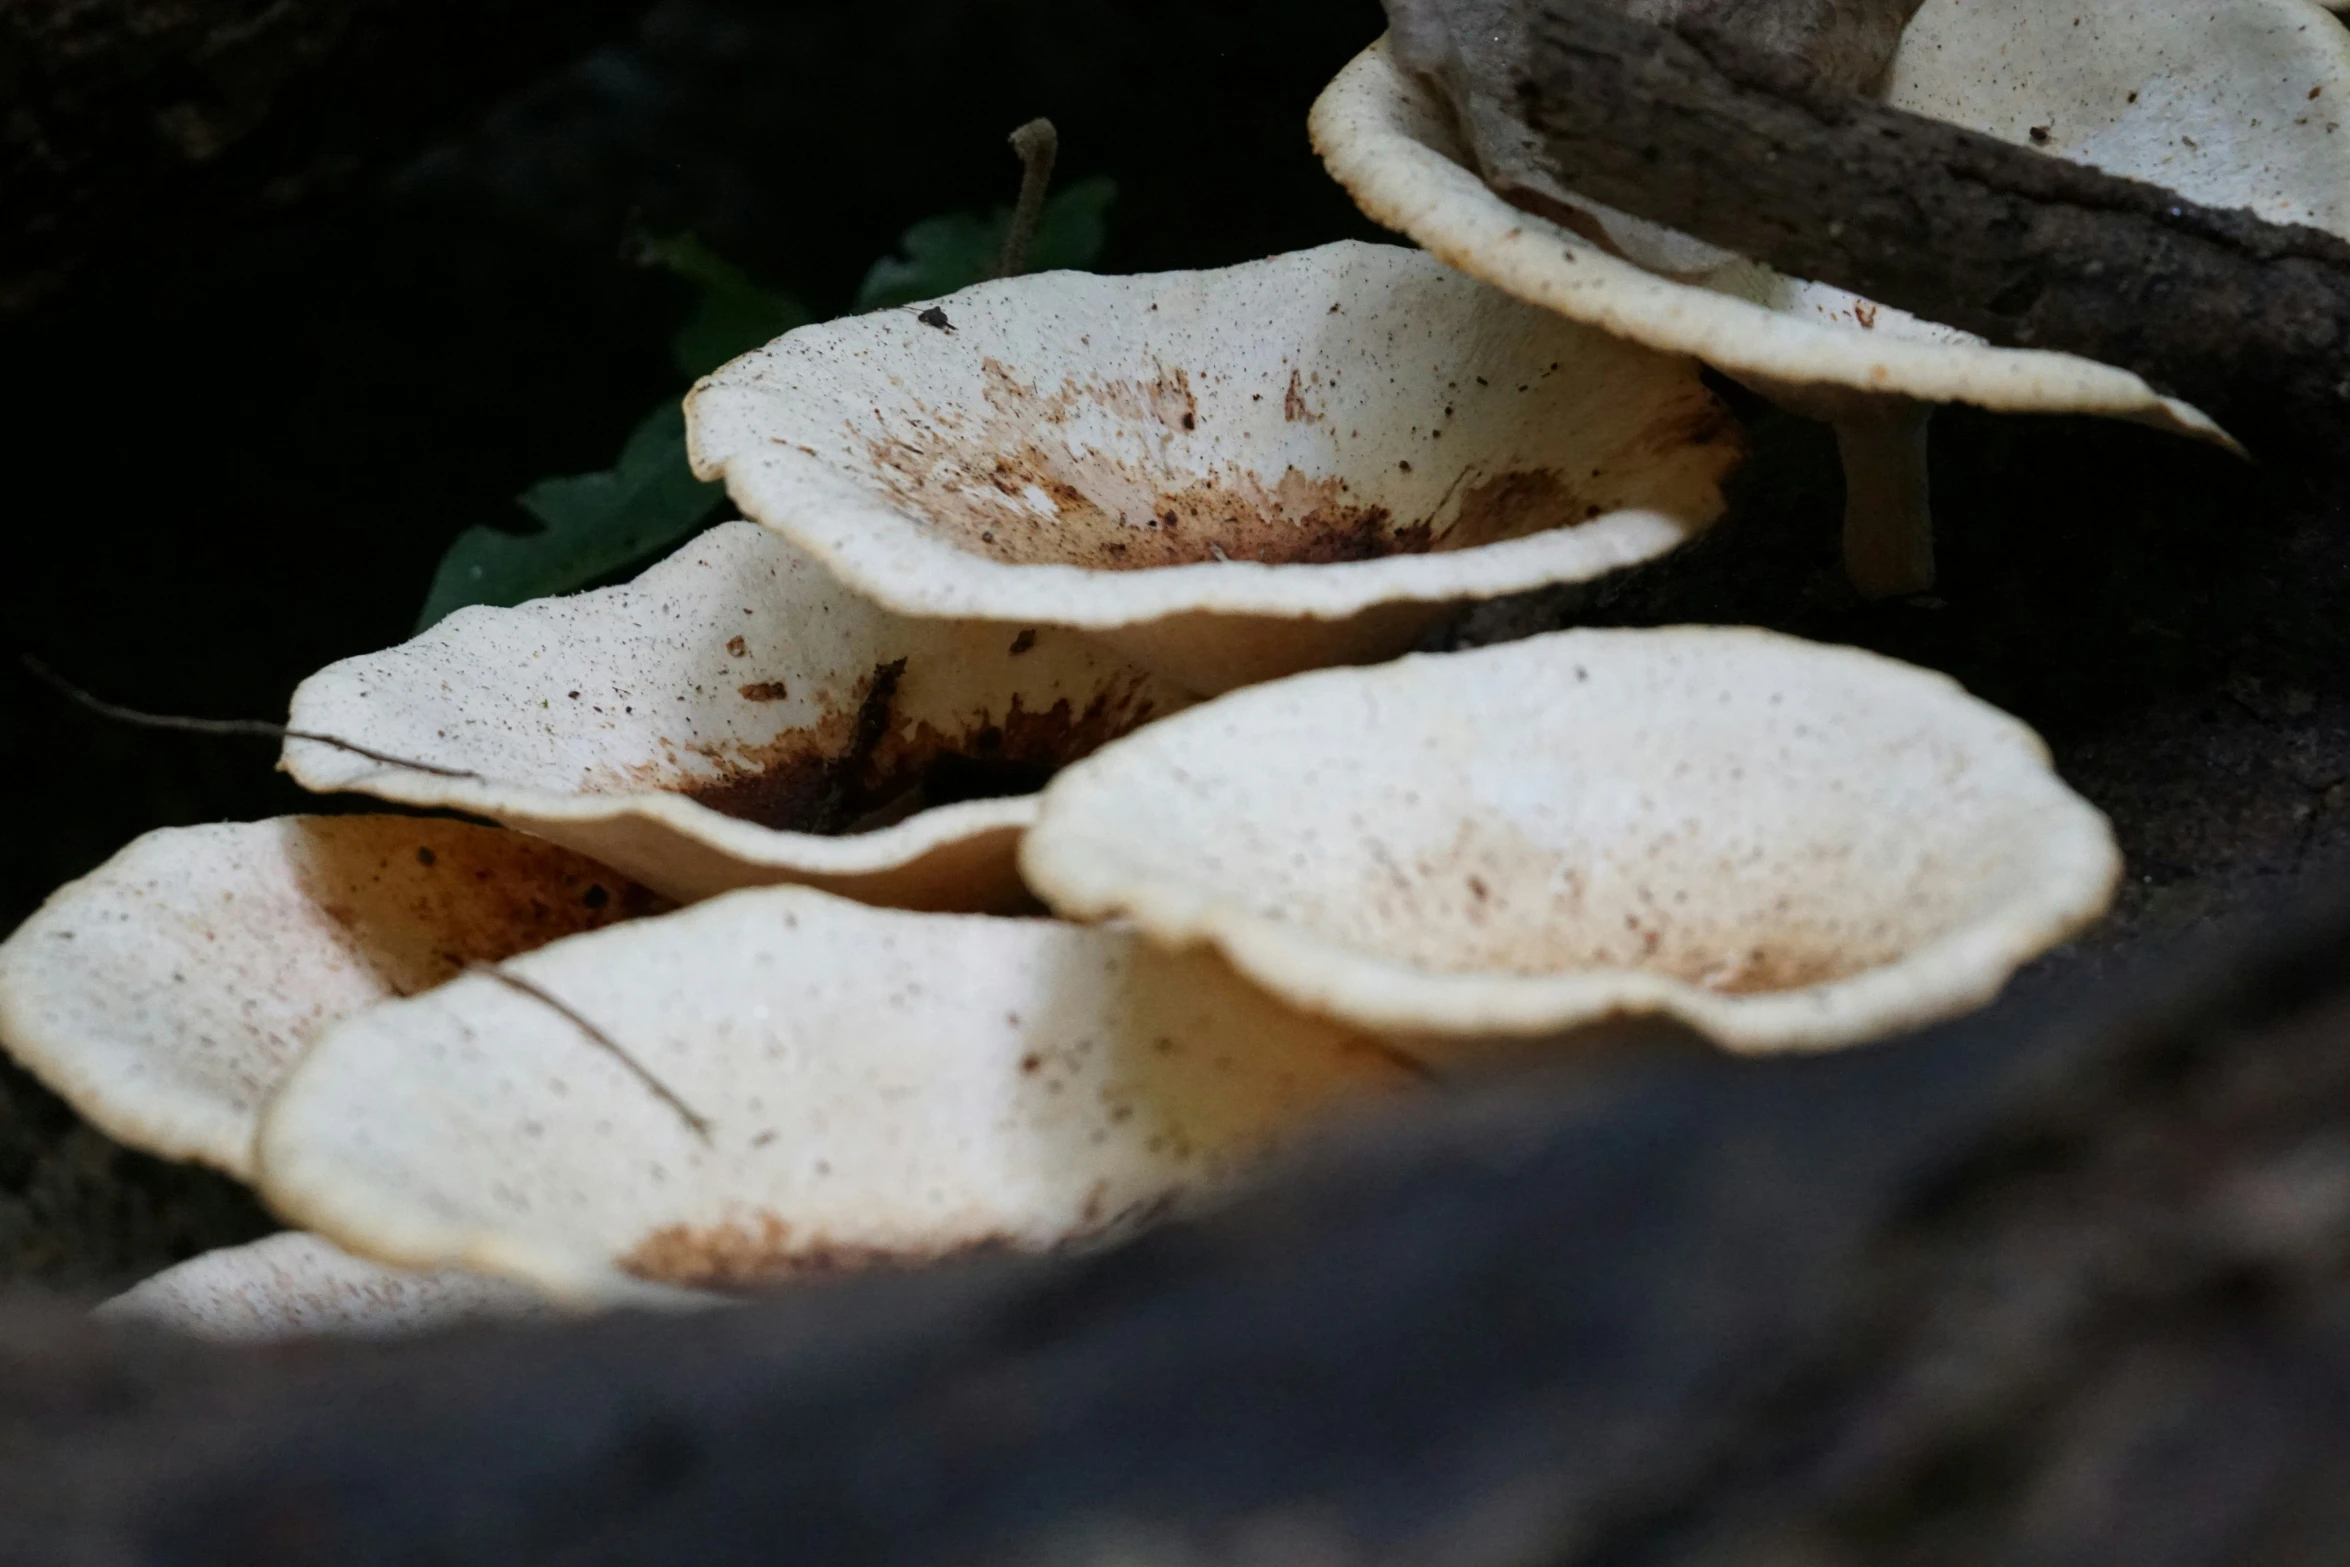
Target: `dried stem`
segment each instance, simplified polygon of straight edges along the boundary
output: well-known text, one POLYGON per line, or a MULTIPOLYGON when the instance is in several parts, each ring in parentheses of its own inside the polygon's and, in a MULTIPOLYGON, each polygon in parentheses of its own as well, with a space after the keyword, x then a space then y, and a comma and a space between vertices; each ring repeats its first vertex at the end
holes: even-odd
POLYGON ((711 1123, 692 1108, 618 1042, 562 1000, 535 983, 499 967, 477 963, 469 966, 469 972, 481 974, 541 1003, 564 1018, 589 1039, 612 1055, 656 1097, 676 1112, 694 1134, 706 1144, 711 1142, 711 1123))
POLYGON ((1019 276, 1025 272, 1057 159, 1057 130, 1049 119, 1037 118, 1017 128, 1008 139, 1023 163, 1023 176, 1019 195, 993 276, 998 278, 1019 276))
POLYGON ((297 740, 329 746, 377 762, 446 777, 481 779, 481 774, 384 753, 332 736, 294 729, 269 721, 245 719, 211 719, 149 713, 108 702, 65 680, 32 655, 20 654, 20 663, 31 674, 82 707, 104 718, 131 726, 193 734, 297 740))

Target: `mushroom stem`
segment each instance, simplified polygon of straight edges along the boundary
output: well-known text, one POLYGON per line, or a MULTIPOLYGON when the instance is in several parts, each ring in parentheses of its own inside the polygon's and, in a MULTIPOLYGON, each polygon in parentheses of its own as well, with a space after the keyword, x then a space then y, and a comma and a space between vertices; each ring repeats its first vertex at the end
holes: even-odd
POLYGON ((1933 405, 1902 398, 1870 398, 1867 407, 1840 411, 1834 421, 1847 488, 1842 548, 1849 579, 1864 598, 1881 599, 1925 592, 1934 582, 1934 555, 1928 479, 1927 430, 1933 405))
POLYGON ((1017 277, 1027 270, 1028 255, 1038 227, 1057 156, 1057 131, 1050 119, 1038 118, 1018 127, 1008 139, 1023 163, 1023 177, 1019 193, 993 277, 1017 277))

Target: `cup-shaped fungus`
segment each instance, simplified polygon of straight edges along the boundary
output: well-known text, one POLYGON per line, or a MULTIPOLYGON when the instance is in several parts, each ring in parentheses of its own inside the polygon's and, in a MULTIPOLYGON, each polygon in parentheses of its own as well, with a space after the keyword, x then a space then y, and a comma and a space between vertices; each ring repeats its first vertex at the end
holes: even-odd
POLYGON ((243 1246, 214 1250, 167 1269, 97 1307, 96 1317, 118 1325, 161 1329, 223 1342, 256 1343, 308 1337, 395 1337, 431 1332, 473 1322, 525 1320, 549 1314, 539 1296, 524 1285, 454 1271, 418 1272, 393 1268, 352 1255, 311 1234, 283 1232, 243 1246))
POLYGON ((1820 1048, 1860 1041, 1962 1011, 1990 998, 2016 966, 2103 912, 2120 866, 2105 820, 2058 780, 2036 735, 1940 676, 1861 652, 1740 628, 1563 632, 1470 653, 1414 657, 1372 670, 1323 671, 1228 696, 1113 745, 1055 780, 1022 850, 1023 872, 1059 913, 1086 920, 1119 916, 1169 948, 1208 944, 1284 1000, 1432 1051, 1489 1039, 1543 1037, 1622 1015, 1663 1014, 1741 1052, 1820 1048))
POLYGON ((479 814, 592 856, 684 901, 752 884, 799 881, 874 902, 924 908, 1007 909, 1023 902, 1011 855, 1039 787, 1055 768, 1139 723, 1187 704, 1190 696, 1119 656, 1052 628, 904 618, 857 598, 785 540, 743 522, 717 528, 629 585, 511 608, 462 610, 405 645, 331 665, 296 690, 291 727, 368 747, 378 759, 299 738, 287 742, 284 765, 303 785, 479 814))
POLYGON ((1410 250, 1348 242, 1218 271, 1115 278, 1053 273, 980 285, 927 310, 878 313, 792 333, 701 382, 687 402, 696 470, 725 480, 743 514, 784 532, 852 586, 901 614, 1080 628, 1194 691, 1209 693, 1323 664, 1377 660, 1404 650, 1452 604, 1595 576, 1670 551, 1722 512, 1721 480, 1739 458, 1738 430, 1687 359, 1657 354, 1525 305, 1410 250))
MULTIPOLYGON (((1577 203, 1556 222, 1510 203, 1486 184, 1439 91, 1399 62, 1384 39, 1348 65, 1313 107, 1310 132, 1329 169, 1367 214, 1471 274, 1562 314, 1660 349, 1697 356, 1792 410, 1835 425, 1847 468, 1846 560, 1856 586, 1872 597, 1915 592, 1930 584, 1933 560, 1926 471, 1925 421, 1933 405, 1958 401, 2001 412, 2094 413, 2233 445, 2208 416, 2128 371, 2064 353, 2006 348, 1825 284, 1796 279, 1595 203, 1577 203)), ((1926 0, 1910 21, 1884 80, 1886 103, 2176 190, 2200 203, 2350 233, 2350 165, 2326 106, 2350 94, 2350 34, 2307 0, 2239 0, 2147 6, 2142 0, 2094 0, 2058 7, 2031 0, 1926 0)))
POLYGON ((654 895, 583 857, 518 834, 453 822, 381 816, 288 819, 153 831, 88 876, 61 888, 0 947, 0 1045, 110 1137, 144 1151, 248 1176, 259 1108, 323 1026, 380 1001, 429 989, 473 963, 502 960, 554 940, 665 907, 654 895))
POLYGON ((323 1036, 270 1106, 258 1140, 261 1189, 277 1212, 358 1252, 407 1267, 469 1269, 516 1278, 574 1303, 675 1298, 680 1288, 744 1285, 809 1270, 917 1261, 987 1246, 1037 1250, 1116 1233, 1227 1178, 1250 1156, 1338 1100, 1414 1082, 1410 1068, 1360 1033, 1288 1010, 1205 954, 1165 954, 1128 934, 1036 920, 882 910, 795 886, 746 891, 565 943, 349 1020, 323 1036))

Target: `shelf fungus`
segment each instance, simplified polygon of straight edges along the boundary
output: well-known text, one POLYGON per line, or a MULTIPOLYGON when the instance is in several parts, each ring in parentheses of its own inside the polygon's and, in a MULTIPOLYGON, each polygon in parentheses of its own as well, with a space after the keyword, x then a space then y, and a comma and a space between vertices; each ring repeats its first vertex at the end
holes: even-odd
POLYGON ((412 1336, 477 1323, 513 1323, 547 1318, 551 1309, 527 1286, 454 1271, 422 1272, 392 1268, 352 1255, 313 1235, 289 1230, 243 1246, 213 1250, 167 1269, 97 1307, 96 1317, 118 1326, 158 1329, 221 1342, 262 1343, 314 1337, 383 1338, 412 1336))
POLYGON ((1452 605, 1607 573, 1670 551, 1722 513, 1721 480, 1740 458, 1741 433, 1688 359, 1655 353, 1524 304, 1409 250, 1347 242, 1217 271, 1111 278, 1060 273, 982 284, 925 311, 886 312, 800 330, 723 368, 688 397, 689 436, 698 473, 723 478, 745 515, 784 532, 854 588, 902 614, 1077 628, 1203 695, 1325 664, 1374 661, 1404 651, 1452 605))
POLYGON ((59 890, 0 947, 0 1046, 105 1133, 145 1152, 250 1176, 253 1131, 263 1102, 323 1027, 379 1001, 429 990, 462 970, 668 906, 647 890, 580 856, 515 833, 457 822, 353 815, 167 829, 146 834, 93 873, 59 890))
POLYGON ((1319 1112, 1419 1081, 1409 1064, 1361 1033, 1288 1010, 1205 954, 1166 954, 1129 934, 1040 920, 879 910, 804 887, 756 888, 549 948, 416 999, 379 1006, 328 1031, 272 1103, 259 1136, 260 1187, 276 1212, 357 1252, 404 1267, 468 1269, 523 1281, 573 1305, 666 1300, 857 1265, 907 1265, 978 1249, 1042 1250, 1115 1236, 1216 1186, 1319 1112))
POLYGON ((1990 999, 2017 966, 2102 914, 2116 885, 2120 860, 2103 817, 2058 780, 2036 735, 1937 675, 1865 653, 1738 628, 1562 632, 1472 653, 1413 657, 1373 670, 1322 671, 1225 697, 1114 745, 1056 779, 1021 852, 1029 882, 1060 913, 1078 919, 1120 918, 1169 949, 1208 945, 1284 1000, 1432 1053, 1553 1035, 1631 1015, 1662 1015, 1739 1052, 1818 1049, 1863 1041, 1961 1012, 1990 999))
POLYGON ((1004 910, 1026 905, 1011 858, 1037 789, 1055 768, 1136 725, 1185 705, 1191 697, 1121 657, 1049 626, 906 619, 857 598, 786 540, 739 521, 715 529, 629 585, 504 609, 465 609, 403 646, 337 663, 303 683, 293 698, 292 726, 417 763, 403 766, 312 741, 289 740, 283 765, 305 786, 481 815, 596 857, 672 897, 688 901, 748 885, 797 881, 876 903, 935 909, 1004 910))
MULTIPOLYGON (((2126 419, 2234 447, 2209 416, 2124 369, 2053 351, 2005 347, 1819 282, 1797 279, 1577 195, 1520 166, 1526 139, 1495 134, 1505 112, 1478 83, 1508 79, 1509 29, 1461 27, 1443 12, 1506 9, 1480 0, 1388 0, 1391 14, 1411 20, 1350 63, 1313 107, 1310 132, 1329 169, 1367 214, 1472 275, 1571 318, 1663 350, 1694 355, 1792 410, 1835 426, 1847 469, 1845 560, 1857 589, 1878 598, 1921 591, 1933 581, 1925 425, 1934 405, 1955 401, 2003 412, 2078 413, 2126 419), (1465 92, 1471 101, 1457 113, 1446 93, 1465 92)), ((2308 0, 2231 0, 2195 5, 2096 0, 2059 7, 2032 0, 1923 0, 1872 88, 1887 104, 2178 191, 2196 202, 2350 234, 2350 168, 2335 115, 2350 90, 2350 33, 2308 0)))

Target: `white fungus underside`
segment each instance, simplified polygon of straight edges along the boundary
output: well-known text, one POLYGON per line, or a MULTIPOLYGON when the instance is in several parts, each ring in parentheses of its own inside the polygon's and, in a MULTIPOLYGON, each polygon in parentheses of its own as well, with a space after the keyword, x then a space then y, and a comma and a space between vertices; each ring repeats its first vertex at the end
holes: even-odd
POLYGON ((2120 865, 2104 819, 2057 780, 2035 735, 1939 676, 1870 655, 1743 629, 1564 632, 1498 648, 1301 677, 1224 698, 1119 743, 1057 778, 1022 849, 1027 879, 1065 917, 1125 919, 1171 947, 1208 943, 1292 1003, 1399 1036, 1543 1035, 1624 1013, 1664 1012, 1739 1050, 1814 1048, 1866 1039, 1986 1001, 2016 966, 2103 911, 2120 865))
POLYGON ((508 1322, 546 1316, 549 1310, 534 1292, 513 1283, 464 1273, 404 1271, 358 1258, 311 1234, 284 1232, 244 1246, 215 1250, 161 1272, 98 1307, 95 1315, 112 1323, 162 1329, 222 1342, 261 1343, 313 1337, 397 1338, 480 1322, 508 1322))

